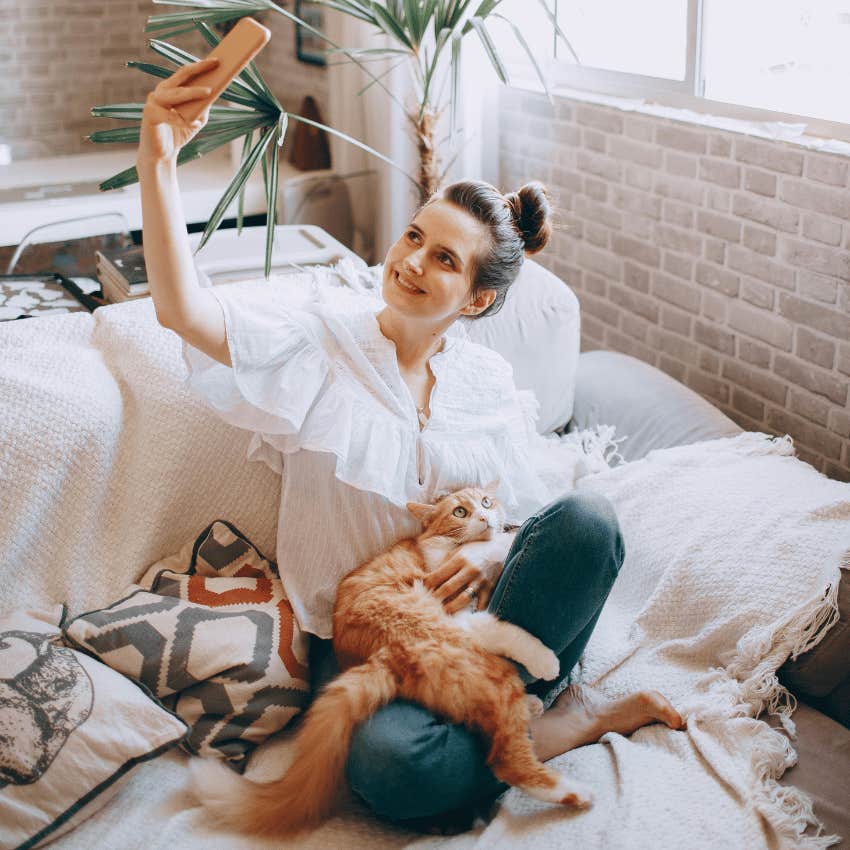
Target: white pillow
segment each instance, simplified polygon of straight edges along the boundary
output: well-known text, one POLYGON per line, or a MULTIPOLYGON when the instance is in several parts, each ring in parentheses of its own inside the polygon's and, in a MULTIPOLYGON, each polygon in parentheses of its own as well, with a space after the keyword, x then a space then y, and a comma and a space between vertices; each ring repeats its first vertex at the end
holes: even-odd
POLYGON ((515 382, 518 388, 532 390, 540 403, 539 418, 537 428, 540 433, 548 433, 566 424, 572 415, 580 341, 579 301, 566 283, 535 261, 526 258, 518 277, 509 290, 501 310, 492 316, 463 323, 471 340, 496 350, 513 365, 515 382))

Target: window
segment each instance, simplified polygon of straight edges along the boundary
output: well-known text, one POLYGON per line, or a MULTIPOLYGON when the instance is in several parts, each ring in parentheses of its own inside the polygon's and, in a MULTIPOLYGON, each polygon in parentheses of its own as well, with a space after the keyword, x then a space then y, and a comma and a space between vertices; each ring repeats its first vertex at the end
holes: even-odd
MULTIPOLYGON (((519 25, 544 69, 549 85, 645 99, 656 103, 742 119, 805 124, 810 134, 850 140, 850 98, 845 94, 850 76, 850 0, 610 0, 548 0, 576 55, 554 35, 544 12, 529 14, 538 4, 523 0, 505 0, 499 11, 519 25)), ((531 80, 534 71, 524 54, 501 33, 498 46, 505 49, 512 79, 531 80)))

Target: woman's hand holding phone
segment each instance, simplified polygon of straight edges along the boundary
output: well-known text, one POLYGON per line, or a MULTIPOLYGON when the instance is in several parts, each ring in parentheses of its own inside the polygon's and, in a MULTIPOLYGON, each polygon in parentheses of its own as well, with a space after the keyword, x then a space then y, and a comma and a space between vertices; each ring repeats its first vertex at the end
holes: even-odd
POLYGON ((190 85, 195 78, 217 67, 220 60, 213 56, 202 60, 183 66, 168 78, 162 80, 148 96, 143 111, 138 156, 139 160, 150 162, 173 160, 184 146, 201 130, 208 120, 209 105, 193 120, 187 121, 175 107, 193 101, 207 99, 211 93, 211 87, 190 85))

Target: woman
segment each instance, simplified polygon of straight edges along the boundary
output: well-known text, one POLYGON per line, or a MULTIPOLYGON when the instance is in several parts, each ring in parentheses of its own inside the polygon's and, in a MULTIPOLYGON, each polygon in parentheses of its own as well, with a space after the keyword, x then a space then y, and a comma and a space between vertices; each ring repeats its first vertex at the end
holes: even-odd
MULTIPOLYGON (((552 500, 527 460, 536 433, 514 385, 510 366, 492 350, 458 339, 456 320, 482 318, 498 310, 526 255, 542 249, 549 238, 548 203, 541 186, 532 184, 505 198, 485 183, 456 183, 424 206, 385 258, 382 310, 298 309, 281 301, 281 287, 271 288, 252 304, 246 295, 199 287, 182 217, 175 163, 177 152, 205 124, 207 113, 188 125, 172 107, 209 94, 190 81, 212 63, 209 59, 181 69, 151 92, 145 105, 137 164, 142 192, 146 264, 158 320, 183 338, 193 383, 225 420, 255 432, 249 455, 280 469, 285 455, 277 554, 281 575, 301 627, 314 634, 312 666, 317 687, 335 673, 329 620, 337 581, 353 567, 421 529, 405 508, 406 501, 431 501, 438 490, 488 482, 501 475, 499 496, 522 525, 515 534, 501 534, 467 558, 465 567, 433 574, 433 589, 450 612, 469 606, 484 607, 534 633, 560 656, 562 685, 584 649, 624 557, 624 545, 613 510, 601 496, 571 493, 552 500)), ((397 821, 427 820, 468 807, 503 790, 486 765, 483 744, 467 729, 447 724, 415 704, 398 701, 381 710, 355 733, 347 773, 352 787, 379 814, 397 821)), ((678 729, 682 720, 658 692, 641 692, 609 702, 576 685, 564 691, 530 729, 538 756, 545 760, 613 731, 627 733, 656 720, 678 729)), ((559 683, 536 682, 523 670, 530 691, 545 698, 559 683)))

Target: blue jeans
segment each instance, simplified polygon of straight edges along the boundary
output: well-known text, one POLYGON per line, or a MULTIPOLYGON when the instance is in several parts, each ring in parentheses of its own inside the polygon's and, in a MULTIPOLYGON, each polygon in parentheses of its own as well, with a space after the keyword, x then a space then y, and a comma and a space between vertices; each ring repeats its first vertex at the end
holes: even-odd
MULTIPOLYGON (((487 609, 495 615, 530 631, 560 657, 561 682, 534 681, 524 668, 519 669, 529 692, 543 697, 568 678, 586 645, 626 554, 616 515, 608 500, 596 494, 571 493, 551 503, 529 518, 518 531, 487 609)), ((493 775, 486 763, 487 745, 465 726, 450 724, 418 704, 398 699, 384 707, 355 730, 346 769, 350 786, 378 815, 396 821, 425 819, 474 805, 500 793, 507 787, 493 775)), ((330 641, 315 640, 311 652, 314 688, 318 689, 338 672, 330 641)))

